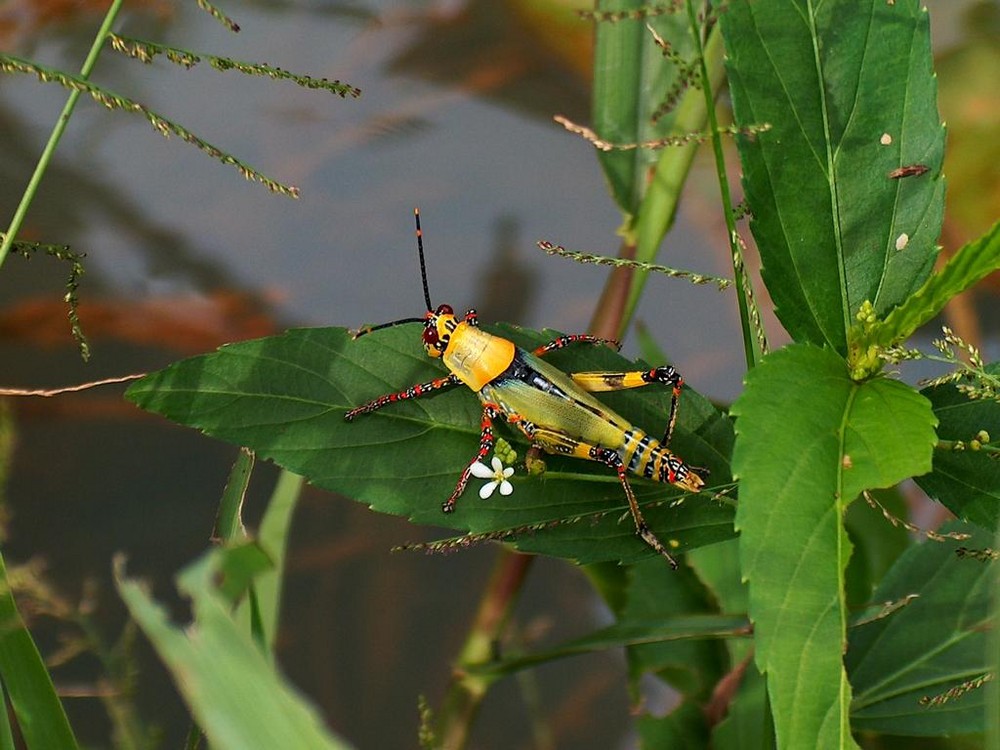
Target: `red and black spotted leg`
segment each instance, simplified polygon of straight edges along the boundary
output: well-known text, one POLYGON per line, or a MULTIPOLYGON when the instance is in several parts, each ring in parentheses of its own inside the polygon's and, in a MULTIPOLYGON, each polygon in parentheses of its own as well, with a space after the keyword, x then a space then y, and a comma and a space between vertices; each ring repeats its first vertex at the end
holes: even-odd
POLYGON ((627 497, 630 512, 635 523, 636 533, 647 545, 666 558, 672 569, 677 569, 678 565, 676 561, 669 553, 666 548, 647 525, 642 515, 633 491, 627 478, 627 469, 617 451, 601 447, 595 446, 590 448, 589 456, 592 460, 600 462, 615 470, 627 497))
POLYGON ((443 512, 449 513, 454 511, 457 499, 463 494, 471 475, 471 468, 477 461, 481 461, 487 456, 494 446, 495 436, 493 430, 493 420, 502 416, 502 412, 498 404, 486 403, 484 405, 481 423, 481 434, 480 445, 476 455, 468 464, 462 474, 452 494, 442 505, 443 512))
POLYGON ((543 356, 548 353, 576 343, 606 344, 612 346, 616 351, 621 349, 621 343, 615 340, 598 337, 587 334, 572 334, 561 336, 543 345, 536 348, 532 353, 537 356, 543 356))
POLYGON ((435 379, 426 383, 416 384, 400 392, 384 395, 361 406, 350 410, 344 416, 346 421, 350 422, 357 416, 375 411, 391 403, 416 398, 462 382, 453 374, 444 377, 435 379))

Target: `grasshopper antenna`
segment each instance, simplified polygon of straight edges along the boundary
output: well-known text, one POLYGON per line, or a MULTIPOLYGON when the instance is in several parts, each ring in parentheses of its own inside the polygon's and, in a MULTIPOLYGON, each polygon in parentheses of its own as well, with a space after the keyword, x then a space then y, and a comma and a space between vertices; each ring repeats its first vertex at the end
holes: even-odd
MULTIPOLYGON (((428 312, 432 311, 432 305, 430 300, 422 238, 422 232, 420 221, 419 209, 414 207, 414 215, 416 227, 416 233, 423 291, 428 312)), ((372 326, 368 326, 357 329, 352 332, 352 338, 356 339, 371 332, 403 324, 416 322, 421 323, 425 322, 425 317, 410 317, 372 326)))
POLYGON ((430 299, 423 246, 422 237, 422 231, 420 221, 420 214, 418 208, 414 208, 414 216, 416 228, 416 233, 423 291, 427 310, 432 311, 433 307, 430 299))

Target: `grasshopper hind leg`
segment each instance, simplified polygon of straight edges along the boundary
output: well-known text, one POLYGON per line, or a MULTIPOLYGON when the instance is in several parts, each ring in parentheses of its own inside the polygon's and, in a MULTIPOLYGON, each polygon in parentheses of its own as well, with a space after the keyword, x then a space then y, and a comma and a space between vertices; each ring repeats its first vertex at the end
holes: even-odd
POLYGON ((603 392, 637 388, 652 384, 665 385, 671 388, 671 403, 665 432, 662 441, 663 445, 669 445, 677 418, 678 404, 683 384, 682 376, 671 366, 666 365, 647 370, 620 372, 581 372, 571 374, 573 381, 588 392, 603 392))
POLYGON ((666 546, 659 540, 646 523, 627 477, 627 468, 617 451, 583 442, 561 432, 549 429, 533 427, 528 434, 535 444, 550 453, 569 455, 601 463, 615 471, 625 493, 631 515, 636 527, 636 535, 650 547, 665 558, 673 569, 678 569, 678 564, 667 550, 666 546))
POLYGON ((670 555, 665 546, 647 525, 639 507, 638 503, 627 477, 627 470, 620 456, 617 451, 599 447, 592 447, 589 451, 591 459, 602 463, 615 470, 625 493, 631 514, 636 527, 636 534, 649 546, 665 558, 673 570, 678 569, 678 562, 670 555))

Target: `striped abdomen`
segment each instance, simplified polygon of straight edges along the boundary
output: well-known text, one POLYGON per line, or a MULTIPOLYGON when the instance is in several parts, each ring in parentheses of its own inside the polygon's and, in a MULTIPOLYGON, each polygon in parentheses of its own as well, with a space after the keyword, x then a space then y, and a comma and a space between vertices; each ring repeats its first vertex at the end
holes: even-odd
POLYGON ((696 492, 704 485, 703 480, 675 454, 657 440, 636 427, 632 427, 623 433, 622 444, 618 451, 627 468, 631 473, 653 480, 676 485, 688 490, 696 492))

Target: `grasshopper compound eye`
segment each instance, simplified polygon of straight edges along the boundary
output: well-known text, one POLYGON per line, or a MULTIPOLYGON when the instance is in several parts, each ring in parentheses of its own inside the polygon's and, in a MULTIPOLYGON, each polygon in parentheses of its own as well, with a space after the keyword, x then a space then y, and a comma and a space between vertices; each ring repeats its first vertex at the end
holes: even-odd
POLYGON ((425 327, 422 336, 423 341, 426 347, 431 348, 437 348, 439 342, 439 338, 436 327, 432 324, 430 324, 425 327))
POLYGON ((422 336, 426 354, 431 357, 436 358, 441 357, 445 350, 447 349, 450 338, 450 334, 439 332, 436 318, 432 318, 425 323, 425 327, 422 336))

